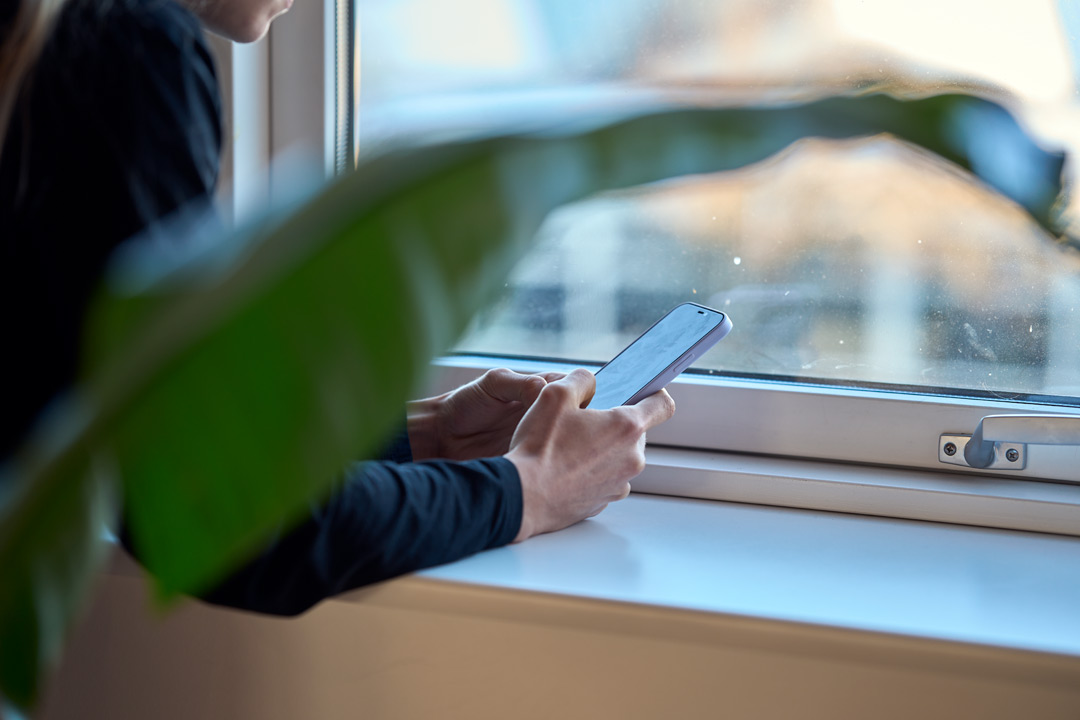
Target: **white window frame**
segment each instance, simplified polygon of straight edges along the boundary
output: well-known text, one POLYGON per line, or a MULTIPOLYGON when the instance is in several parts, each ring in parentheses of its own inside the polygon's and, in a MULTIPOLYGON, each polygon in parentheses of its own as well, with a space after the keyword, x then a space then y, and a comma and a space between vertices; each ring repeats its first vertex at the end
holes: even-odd
POLYGON ((287 164, 278 161, 287 154, 302 153, 321 162, 323 173, 328 177, 334 173, 334 69, 335 32, 332 0, 296 2, 288 13, 275 21, 269 34, 269 52, 270 84, 269 115, 271 123, 270 151, 275 163, 271 170, 271 182, 273 186, 276 172, 289 172, 287 164))
MULTIPOLYGON (((999 413, 1080 413, 1074 408, 847 389, 683 374, 668 387, 678 406, 675 418, 649 432, 648 468, 632 485, 639 492, 964 524, 988 527, 1080 535, 1080 485, 1069 482, 1080 479, 1080 448, 1069 446, 1029 446, 1029 470, 1042 474, 1034 479, 998 471, 974 470, 941 463, 936 454, 941 433, 971 433, 982 416, 999 413)), ((505 366, 524 372, 567 371, 573 364, 477 356, 450 356, 436 361, 431 392, 443 392, 480 376, 487 368, 505 366)))
POLYGON ((334 95, 334 20, 332 0, 298 2, 286 15, 275 20, 265 38, 251 44, 239 44, 208 34, 215 60, 223 102, 225 133, 219 188, 224 213, 239 223, 270 201, 277 186, 288 186, 277 178, 294 171, 297 156, 309 165, 312 158, 327 178, 334 174, 334 119, 331 106, 334 95))
MULTIPOLYGON (((683 375, 670 388, 679 409, 674 419, 650 432, 649 468, 634 484, 636 491, 1080 535, 1080 483, 1080 460, 1080 447, 1029 446, 1027 468, 1021 474, 961 468, 938 460, 939 437, 944 433, 971 433, 984 415, 1002 413, 1060 413, 1080 415, 1078 408, 690 375, 683 375)), ((243 91, 239 79, 229 86, 233 101, 253 124, 260 110, 266 124, 253 138, 265 147, 265 157, 237 146, 234 164, 237 187, 245 187, 242 172, 265 178, 258 163, 271 167, 269 186, 261 190, 272 195, 276 158, 299 147, 321 158, 328 178, 334 170, 333 0, 297 3, 288 15, 276 21, 262 51, 233 48, 233 71, 245 73, 262 92, 243 91)), ((478 356, 452 356, 436 360, 432 391, 442 391, 466 383, 490 367, 509 366, 522 371, 567 370, 565 363, 478 356)), ((258 180, 248 180, 246 187, 259 187, 258 180)), ((236 125, 247 124, 237 113, 236 125)))

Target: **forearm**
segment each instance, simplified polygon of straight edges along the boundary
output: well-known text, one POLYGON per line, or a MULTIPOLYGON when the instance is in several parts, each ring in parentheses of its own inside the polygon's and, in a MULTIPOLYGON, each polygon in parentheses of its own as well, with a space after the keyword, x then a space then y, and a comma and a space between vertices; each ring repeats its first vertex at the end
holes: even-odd
POLYGON ((382 462, 358 463, 328 502, 314 509, 301 524, 273 542, 264 553, 235 572, 219 586, 203 596, 208 602, 274 614, 291 615, 300 613, 322 599, 350 589, 447 562, 513 541, 521 525, 522 504, 520 483, 515 467, 507 460, 500 458, 459 463, 438 461, 400 465, 382 462))

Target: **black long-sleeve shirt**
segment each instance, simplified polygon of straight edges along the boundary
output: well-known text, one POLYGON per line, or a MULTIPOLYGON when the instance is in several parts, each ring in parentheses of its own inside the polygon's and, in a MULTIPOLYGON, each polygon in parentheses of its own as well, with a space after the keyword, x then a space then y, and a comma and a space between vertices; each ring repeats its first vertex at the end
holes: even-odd
MULTIPOLYGON (((71 0, 61 15, 16 110, 0 158, 0 233, 3 248, 0 299, 4 335, 0 459, 15 451, 49 401, 77 379, 81 326, 91 291, 101 277, 108 256, 117 245, 191 202, 207 202, 216 185, 222 141, 220 98, 212 61, 197 19, 170 0, 71 0)), ((406 444, 398 446, 391 459, 356 463, 326 502, 313 505, 306 519, 270 541, 265 551, 205 596, 213 602, 271 613, 295 614, 331 594, 511 542, 521 524, 521 485, 514 465, 503 458, 411 463, 406 444)), ((14 4, 0 8, 0 28, 6 35, 14 4)))

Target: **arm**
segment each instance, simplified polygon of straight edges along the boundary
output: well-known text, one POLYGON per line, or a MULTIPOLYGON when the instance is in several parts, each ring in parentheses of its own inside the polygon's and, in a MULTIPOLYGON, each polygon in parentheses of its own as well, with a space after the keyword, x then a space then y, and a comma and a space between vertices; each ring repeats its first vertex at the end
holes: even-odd
POLYGON ((627 496, 630 481, 644 466, 644 432, 669 417, 675 407, 665 391, 632 406, 601 411, 583 409, 596 387, 592 374, 583 370, 537 378, 498 369, 451 393, 411 404, 409 438, 416 436, 452 455, 508 447, 505 457, 458 461, 436 459, 410 463, 372 462, 355 465, 328 503, 315 507, 298 527, 271 542, 268 549, 203 598, 211 602, 275 614, 297 614, 324 598, 340 592, 562 528, 597 514, 609 503, 627 496))
POLYGON ((312 508, 309 515, 295 528, 273 540, 262 554, 229 576, 220 586, 202 596, 208 602, 273 614, 293 615, 334 594, 409 572, 455 560, 488 548, 504 545, 513 540, 521 525, 521 487, 515 467, 503 457, 462 462, 440 461, 400 464, 383 461, 360 463, 351 468, 328 502, 312 508))
POLYGON ((314 505, 300 525, 271 539, 260 555, 230 575, 221 585, 202 597, 209 602, 269 613, 292 615, 303 611, 320 600, 343 591, 427 567, 456 560, 479 551, 511 542, 520 530, 522 514, 521 484, 514 464, 497 456, 507 451, 513 431, 548 380, 560 379, 561 374, 525 375, 498 368, 455 391, 408 403, 406 431, 393 438, 383 453, 384 460, 355 464, 325 504, 314 505))

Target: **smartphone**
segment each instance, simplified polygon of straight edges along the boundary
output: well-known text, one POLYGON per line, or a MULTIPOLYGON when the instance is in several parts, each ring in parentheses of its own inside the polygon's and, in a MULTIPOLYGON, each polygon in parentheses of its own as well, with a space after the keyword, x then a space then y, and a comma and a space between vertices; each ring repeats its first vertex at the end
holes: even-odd
POLYGON ((631 405, 660 390, 731 331, 732 323, 725 313, 694 303, 687 302, 677 306, 660 319, 595 374, 596 386, 595 394, 587 407, 591 409, 608 409, 623 405, 631 405))

